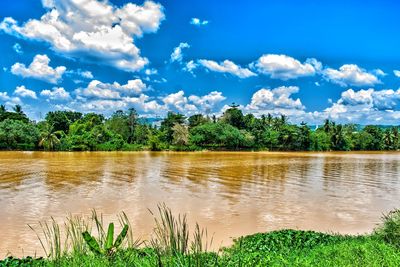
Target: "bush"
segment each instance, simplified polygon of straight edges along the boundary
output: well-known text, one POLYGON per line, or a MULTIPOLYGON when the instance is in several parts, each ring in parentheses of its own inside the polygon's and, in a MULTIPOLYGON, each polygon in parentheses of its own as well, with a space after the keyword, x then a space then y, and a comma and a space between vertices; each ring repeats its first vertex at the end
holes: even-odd
POLYGON ((392 211, 391 211, 387 214, 383 215, 382 221, 383 219, 383 221, 382 225, 378 227, 375 231, 376 235, 381 238, 388 243, 389 243, 399 248, 400 248, 400 209, 396 209, 392 211))

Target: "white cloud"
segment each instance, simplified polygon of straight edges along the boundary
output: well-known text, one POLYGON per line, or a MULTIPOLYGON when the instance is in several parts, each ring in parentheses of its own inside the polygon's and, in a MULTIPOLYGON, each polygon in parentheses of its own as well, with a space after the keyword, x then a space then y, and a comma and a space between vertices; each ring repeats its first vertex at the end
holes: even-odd
POLYGON ((19 86, 15 88, 14 94, 19 96, 22 97, 28 97, 33 99, 37 99, 37 96, 35 91, 28 89, 24 86, 19 86))
POLYGON ((44 96, 51 100, 61 101, 70 99, 70 94, 64 88, 60 87, 55 87, 51 90, 42 90, 40 93, 41 96, 44 96))
POLYGON ((199 110, 200 110, 207 113, 215 111, 215 107, 221 102, 225 100, 226 98, 227 97, 223 96, 222 92, 217 91, 213 91, 209 93, 209 94, 201 96, 192 95, 188 97, 188 101, 189 99, 193 104, 197 106, 199 110))
POLYGON ((5 102, 5 104, 7 107, 11 107, 16 105, 17 104, 21 105, 22 103, 21 99, 18 97, 13 97, 9 96, 7 92, 0 92, 0 100, 5 102))
POLYGON ((186 48, 190 48, 190 45, 187 43, 180 43, 179 46, 175 47, 170 57, 170 61, 173 62, 182 62, 183 56, 182 50, 186 48))
POLYGON ((5 18, 0 24, 0 30, 21 38, 44 41, 50 44, 54 50, 64 55, 79 58, 83 57, 116 67, 126 71, 136 71, 141 69, 148 63, 148 59, 140 55, 140 50, 134 43, 135 38, 140 38, 143 34, 156 32, 165 17, 162 5, 146 0, 143 5, 128 3, 120 7, 114 6, 108 1, 86 0, 45 0, 41 2, 48 11, 39 19, 30 19, 21 26, 16 20, 10 17, 5 18))
POLYGON ((193 60, 189 60, 191 61, 187 62, 183 68, 183 72, 184 71, 188 72, 194 75, 194 71, 197 67, 198 66, 193 60))
POLYGON ((113 84, 108 83, 104 83, 100 81, 96 80, 91 81, 86 88, 75 89, 75 92, 77 95, 87 97, 107 99, 119 99, 124 96, 128 96, 137 95, 146 90, 147 90, 147 86, 139 78, 134 80, 129 80, 126 84, 122 85, 117 82, 111 83, 113 84))
POLYGON ((145 74, 149 76, 151 75, 155 75, 159 73, 158 72, 157 69, 151 68, 153 69, 147 69, 145 70, 145 74))
POLYGON ((59 82, 62 78, 62 76, 66 70, 66 67, 60 66, 53 68, 49 66, 50 60, 47 55, 36 55, 33 60, 31 64, 27 67, 21 63, 16 63, 11 67, 11 71, 14 75, 18 75, 24 77, 29 77, 49 82, 55 84, 59 82))
POLYGON ((188 99, 184 96, 184 92, 183 90, 179 91, 180 92, 170 94, 163 98, 162 99, 162 100, 167 107, 172 108, 170 107, 175 108, 180 112, 188 112, 188 113, 197 111, 197 107, 195 105, 188 103, 188 99))
MULTIPOLYGON (((94 77, 91 71, 87 71, 80 69, 76 69, 78 70, 74 70, 66 71, 66 75, 67 74, 71 76, 75 75, 85 79, 93 79, 94 77)), ((81 82, 83 81, 78 81, 81 82)))
POLYGON ((372 71, 376 76, 380 76, 383 77, 387 75, 388 74, 383 71, 384 70, 379 69, 375 69, 372 71))
POLYGON ((204 26, 210 23, 209 22, 208 20, 202 20, 198 18, 191 18, 190 23, 191 24, 197 26, 204 26))
POLYGON ((13 46, 13 50, 18 54, 23 54, 23 51, 21 45, 19 43, 15 43, 13 46))
POLYGON ((355 91, 353 89, 349 89, 343 92, 342 91, 341 97, 339 101, 340 104, 349 105, 373 104, 373 97, 372 95, 374 91, 374 89, 363 90, 355 91))
POLYGON ((393 72, 396 77, 400 77, 400 70, 393 70, 393 72))
POLYGON ((93 75, 90 71, 84 71, 78 70, 78 75, 79 75, 84 78, 89 79, 93 79, 94 76, 93 75))
POLYGON ((137 97, 123 97, 120 99, 96 99, 82 102, 76 101, 72 104, 80 110, 88 112, 106 112, 110 113, 118 109, 126 109, 130 107, 135 107, 138 111, 157 115, 161 112, 165 113, 165 107, 161 105, 154 100, 150 100, 149 96, 142 94, 137 97))
POLYGON ((314 118, 320 121, 327 118, 343 123, 365 123, 372 124, 376 123, 383 124, 398 124, 397 122, 400 117, 400 111, 396 110, 400 105, 400 89, 396 90, 389 89, 377 90, 371 88, 369 89, 363 89, 356 91, 349 89, 341 93, 341 98, 336 102, 332 103, 332 105, 321 112, 314 112, 313 114, 314 118))
POLYGON ((267 54, 260 57, 257 61, 252 63, 251 66, 259 72, 263 74, 268 75, 273 79, 280 79, 284 80, 295 79, 300 77, 309 76, 313 76, 322 68, 322 64, 317 60, 312 58, 307 60, 303 63, 293 58, 286 55, 267 54))
POLYGON ((217 61, 210 60, 200 59, 202 60, 198 60, 198 63, 209 70, 217 72, 226 73, 228 73, 236 76, 240 78, 246 78, 254 76, 256 76, 256 74, 249 70, 250 69, 240 67, 240 66, 229 60, 226 60, 220 63, 216 62, 217 61))
POLYGON ((323 70, 323 75, 325 78, 327 80, 340 85, 341 86, 370 86, 381 83, 381 82, 376 75, 361 68, 354 64, 346 64, 342 66, 337 70, 330 68, 323 70))
POLYGON ((165 107, 164 110, 176 110, 186 115, 191 115, 195 113, 202 112, 210 113, 215 111, 216 106, 221 102, 227 98, 221 94, 223 93, 217 91, 213 91, 206 95, 201 96, 193 95, 186 97, 184 92, 185 91, 181 90, 177 92, 170 94, 162 98, 165 107))
POLYGON ((245 108, 246 111, 255 113, 257 115, 265 114, 269 113, 273 115, 295 115, 304 114, 304 107, 299 98, 295 99, 292 98, 292 94, 298 93, 299 88, 295 86, 283 86, 272 89, 263 88, 254 93, 249 104, 245 108))

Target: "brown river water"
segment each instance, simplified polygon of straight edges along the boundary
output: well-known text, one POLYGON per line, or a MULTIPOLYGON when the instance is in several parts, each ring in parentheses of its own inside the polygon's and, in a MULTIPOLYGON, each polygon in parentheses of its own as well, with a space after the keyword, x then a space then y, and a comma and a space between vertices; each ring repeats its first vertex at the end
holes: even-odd
POLYGON ((148 209, 155 211, 158 203, 165 203, 175 213, 186 213, 191 224, 197 222, 208 229, 209 235, 214 234, 213 248, 217 248, 231 244, 232 238, 253 233, 285 228, 304 229, 355 234, 369 232, 375 227, 383 213, 400 206, 400 153, 279 153, 257 152, 107 152, 74 152, 68 153, 48 152, 0 152, 0 259, 10 252, 14 255, 44 254, 35 234, 27 225, 38 226, 38 221, 45 221, 53 217, 61 222, 69 213, 89 215, 94 208, 108 220, 117 221, 116 214, 124 210, 130 219, 136 236, 147 239, 154 225, 154 220, 148 209))

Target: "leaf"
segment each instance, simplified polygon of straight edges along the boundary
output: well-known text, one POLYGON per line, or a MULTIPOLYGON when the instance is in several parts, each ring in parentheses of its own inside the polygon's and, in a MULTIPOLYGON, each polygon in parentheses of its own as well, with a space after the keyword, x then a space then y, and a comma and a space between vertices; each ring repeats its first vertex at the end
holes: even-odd
POLYGON ((98 242, 86 231, 82 233, 84 239, 89 247, 91 251, 97 254, 101 254, 101 251, 98 242))
POLYGON ((111 249, 113 245, 114 231, 114 223, 110 223, 108 229, 106 241, 105 248, 105 250, 107 250, 111 249))
POLYGON ((126 236, 128 231, 129 226, 126 224, 125 223, 124 227, 121 232, 118 236, 114 244, 114 247, 117 248, 121 245, 123 240, 126 236))

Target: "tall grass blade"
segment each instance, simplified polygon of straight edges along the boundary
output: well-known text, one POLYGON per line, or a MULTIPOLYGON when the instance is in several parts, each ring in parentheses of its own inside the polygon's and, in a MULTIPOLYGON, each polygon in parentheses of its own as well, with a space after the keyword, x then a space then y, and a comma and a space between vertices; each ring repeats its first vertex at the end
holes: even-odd
POLYGON ((110 223, 108 227, 107 235, 106 239, 105 250, 109 250, 111 249, 113 245, 114 233, 114 223, 110 223))

